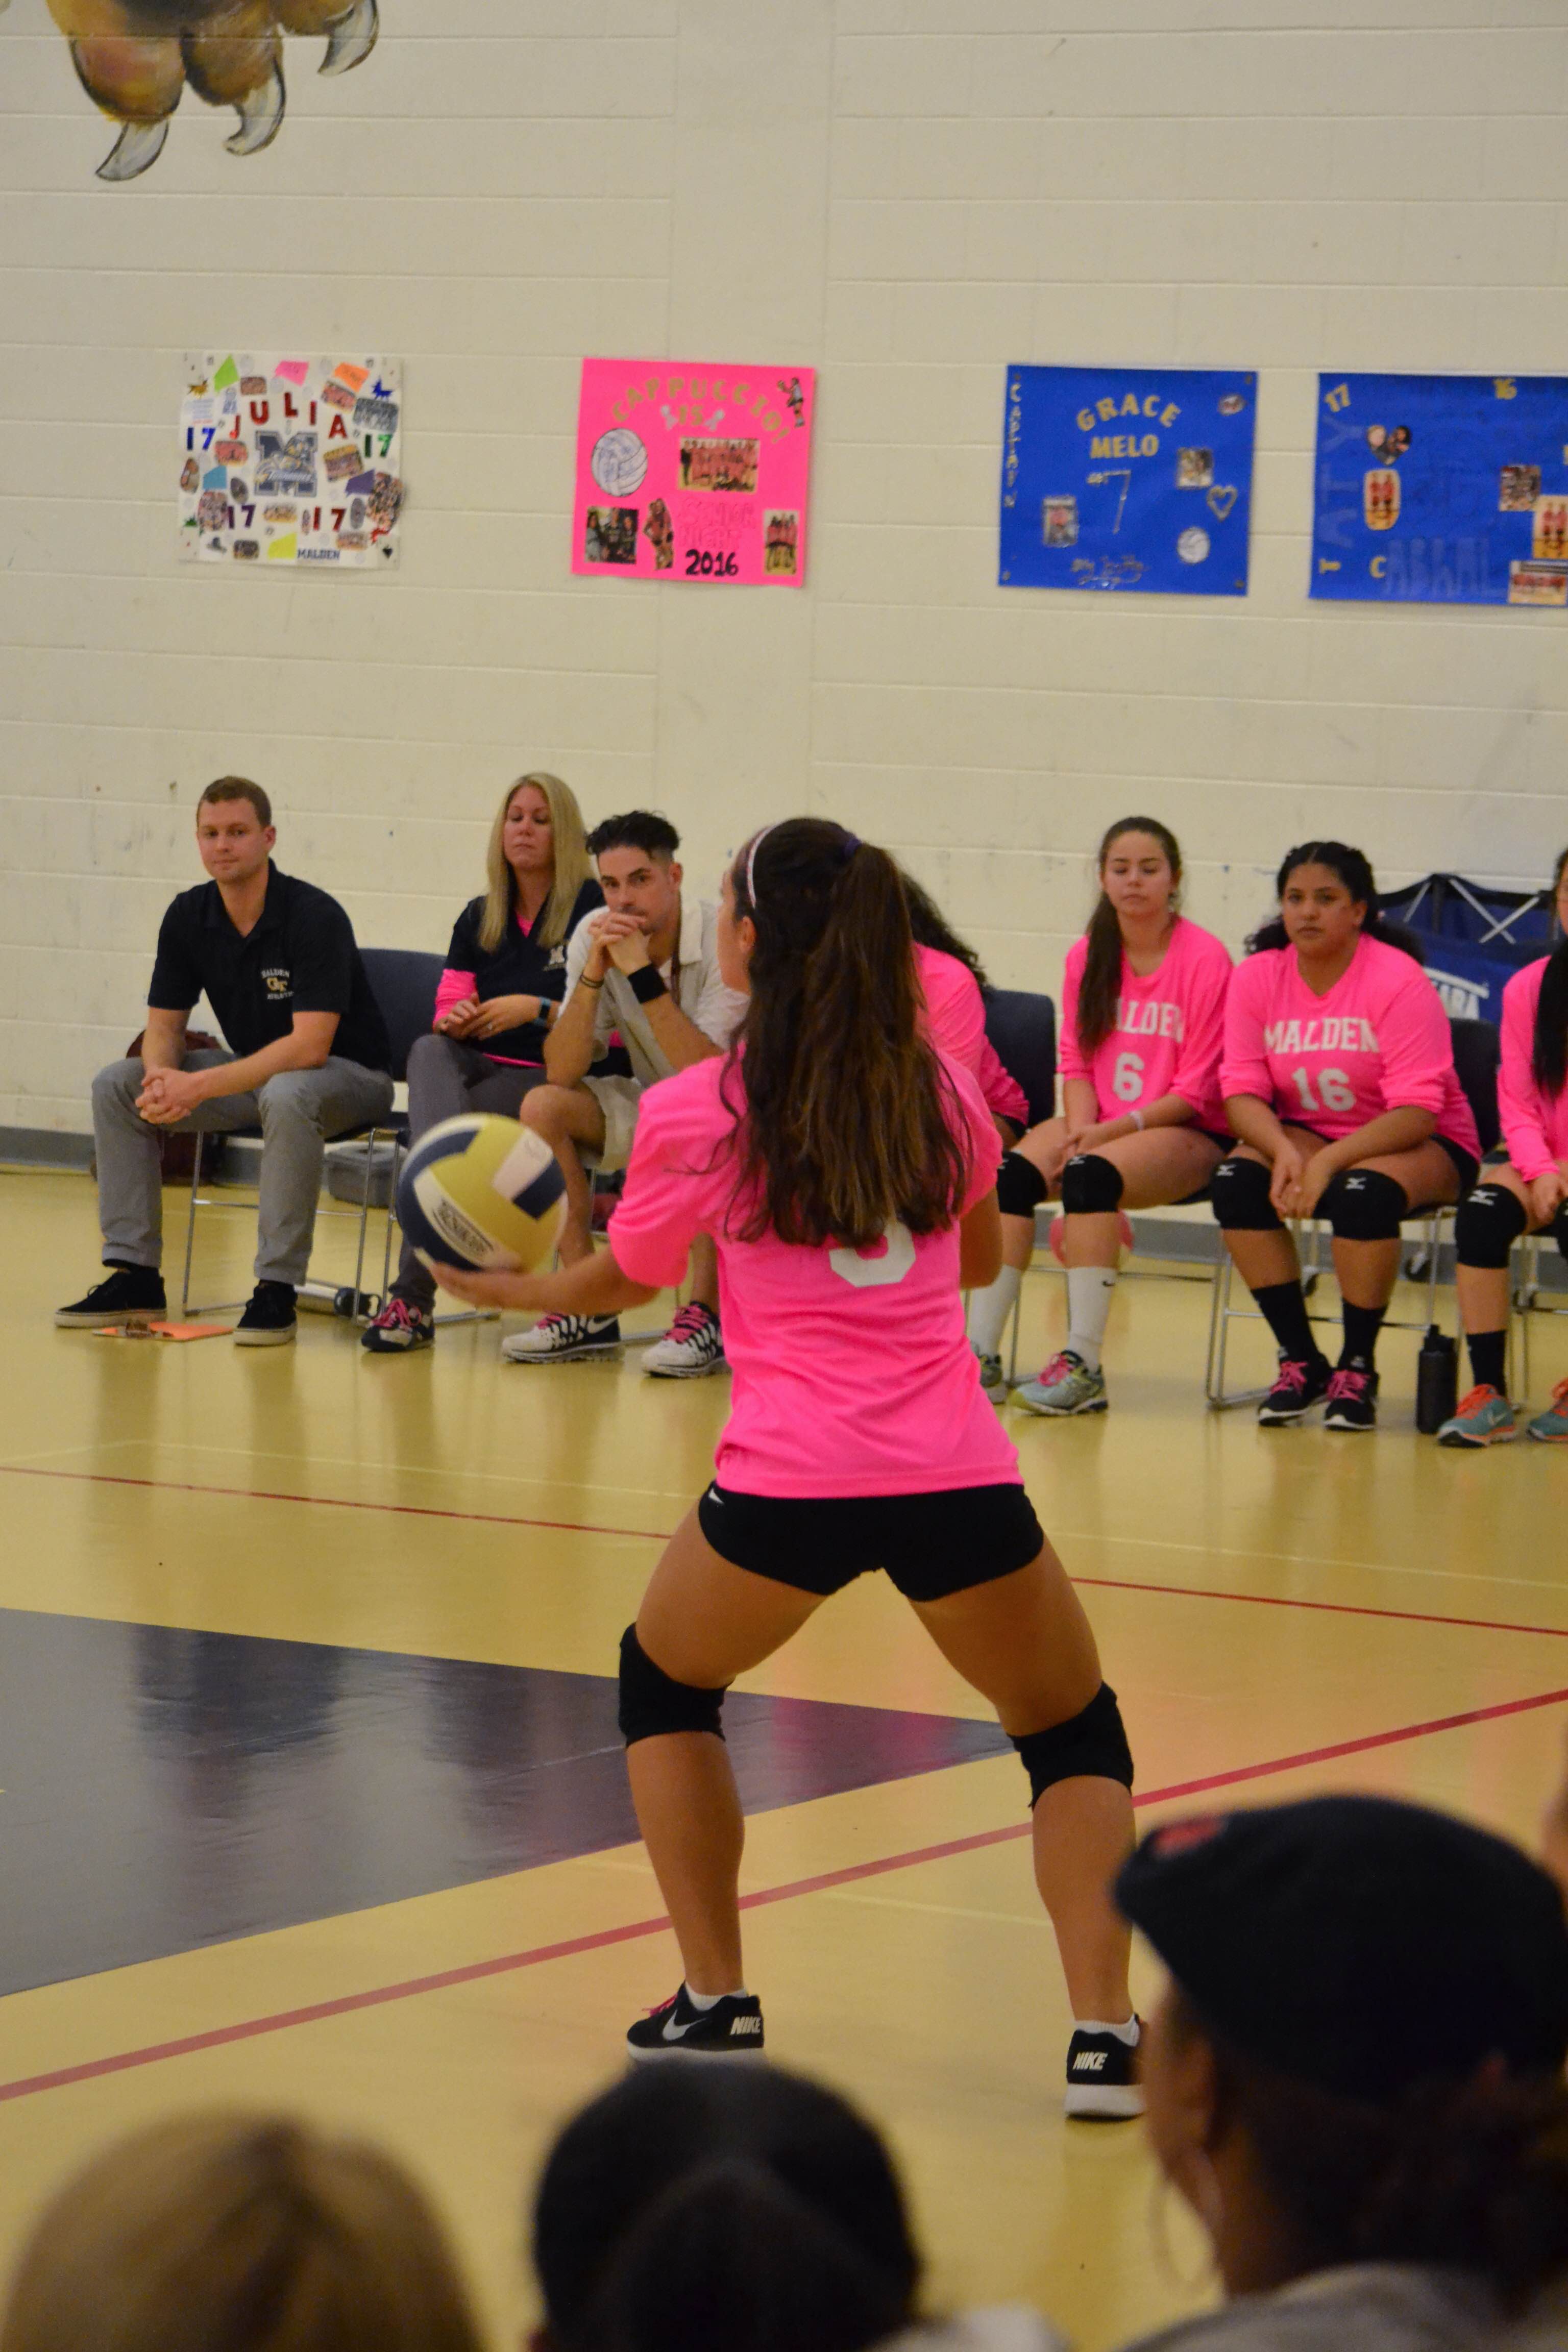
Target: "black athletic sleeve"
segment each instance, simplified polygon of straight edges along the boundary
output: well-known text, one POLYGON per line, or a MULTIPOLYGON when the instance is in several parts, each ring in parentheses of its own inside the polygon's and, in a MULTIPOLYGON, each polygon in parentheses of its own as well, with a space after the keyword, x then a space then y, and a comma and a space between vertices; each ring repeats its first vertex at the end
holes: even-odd
POLYGON ((464 907, 454 927, 446 962, 447 970, 474 973, 478 971, 480 954, 478 933, 483 901, 476 898, 464 907))
POLYGON ((153 969, 147 999, 150 1007, 162 1010, 190 1012, 203 992, 204 982, 190 950, 187 920, 183 918, 179 900, 174 900, 167 909, 162 920, 153 969))
POLYGON ((292 1011, 342 1014, 349 1013, 353 994, 355 946, 352 925, 345 909, 322 893, 301 925, 292 949, 292 1011))

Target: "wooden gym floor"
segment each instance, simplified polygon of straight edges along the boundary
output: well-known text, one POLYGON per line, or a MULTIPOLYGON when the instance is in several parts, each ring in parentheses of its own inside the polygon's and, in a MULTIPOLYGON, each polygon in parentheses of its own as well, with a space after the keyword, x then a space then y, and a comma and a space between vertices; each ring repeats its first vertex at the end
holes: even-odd
MULTIPOLYGON (((705 1482, 728 1384, 649 1381, 637 1360, 536 1371, 498 1365, 495 1323, 453 1328, 416 1361, 367 1360, 346 1325, 307 1316, 298 1346, 264 1352, 54 1332, 49 1311, 87 1286, 98 1260, 92 1191, 79 1176, 0 1173, 6 1244, 0 1645, 0 2266, 54 2181, 114 2132, 190 2104, 285 2105, 387 2142, 431 2185, 457 2232, 499 2347, 531 2307, 519 2252, 525 2187, 558 2120, 616 2070, 624 2026, 673 1988, 678 1964, 626 1806, 609 1677, 658 1542, 705 1482)), ((1477 1456, 1443 1454, 1412 1431, 1413 1338, 1384 1342, 1384 1428, 1366 1442, 1203 1411, 1204 1286, 1124 1282, 1110 1324, 1109 1416, 1056 1427, 1008 1413, 1040 1515, 1082 1587, 1132 1734, 1145 1811, 1363 1786, 1445 1802, 1530 1840, 1568 1721, 1568 1570, 1563 1460, 1533 1444, 1477 1456)), ((908 2169, 938 2304, 1032 2298, 1094 2352, 1209 2296, 1196 2240, 1156 2189, 1136 2130, 1065 2127, 1058 2108, 1067 2019, 1050 1939, 1028 1881, 1021 1772, 888 1587, 868 1579, 834 1604, 731 1706, 749 1811, 748 1980, 765 1996, 772 2053, 848 2088, 890 2131, 908 2169)), ((210 1214, 197 1252, 208 1297, 248 1289, 249 1216, 210 1214)), ((1061 1286, 1044 1275, 1026 1286, 1025 1359, 1060 1332, 1061 1286)), ((1568 1370, 1568 1321, 1540 1327, 1536 1390, 1568 1370)), ((316 1270, 352 1271, 347 1223, 321 1223, 316 1270)), ((1237 1372, 1264 1368, 1260 1332, 1237 1326, 1237 1372)))

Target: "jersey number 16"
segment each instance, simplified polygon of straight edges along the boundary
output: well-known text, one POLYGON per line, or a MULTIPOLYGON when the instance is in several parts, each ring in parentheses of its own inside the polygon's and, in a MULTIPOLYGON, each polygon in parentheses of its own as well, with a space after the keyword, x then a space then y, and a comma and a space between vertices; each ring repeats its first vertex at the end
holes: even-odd
POLYGON ((1305 1068, 1298 1066, 1290 1075, 1300 1097, 1302 1108, 1309 1113, 1317 1111, 1345 1112, 1354 1108, 1356 1100, 1354 1089, 1343 1070, 1331 1067, 1323 1068, 1317 1074, 1321 1102, 1314 1095, 1310 1079, 1305 1068))

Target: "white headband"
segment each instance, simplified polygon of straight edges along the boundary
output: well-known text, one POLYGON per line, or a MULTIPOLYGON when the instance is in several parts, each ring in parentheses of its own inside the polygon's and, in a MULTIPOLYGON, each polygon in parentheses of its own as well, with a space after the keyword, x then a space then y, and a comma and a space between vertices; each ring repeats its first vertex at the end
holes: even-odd
POLYGON ((757 904, 754 879, 755 864, 758 851, 762 843, 773 830, 776 829, 776 824, 770 824, 760 830, 753 837, 748 854, 744 880, 747 901, 754 911, 757 904))

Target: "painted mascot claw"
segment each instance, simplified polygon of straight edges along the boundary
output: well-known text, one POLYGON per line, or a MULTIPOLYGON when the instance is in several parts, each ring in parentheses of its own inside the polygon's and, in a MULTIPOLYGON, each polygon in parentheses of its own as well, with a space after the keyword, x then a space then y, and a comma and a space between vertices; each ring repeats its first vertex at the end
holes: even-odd
POLYGON ((328 43, 320 73, 340 75, 365 60, 379 32, 378 0, 48 0, 50 14, 68 40, 77 74, 93 101, 122 129, 97 174, 108 183, 127 182, 148 171, 163 150, 173 114, 187 84, 209 105, 233 107, 240 124, 226 143, 229 153, 253 155, 271 143, 282 124, 286 100, 282 65, 282 35, 320 36, 328 43))

